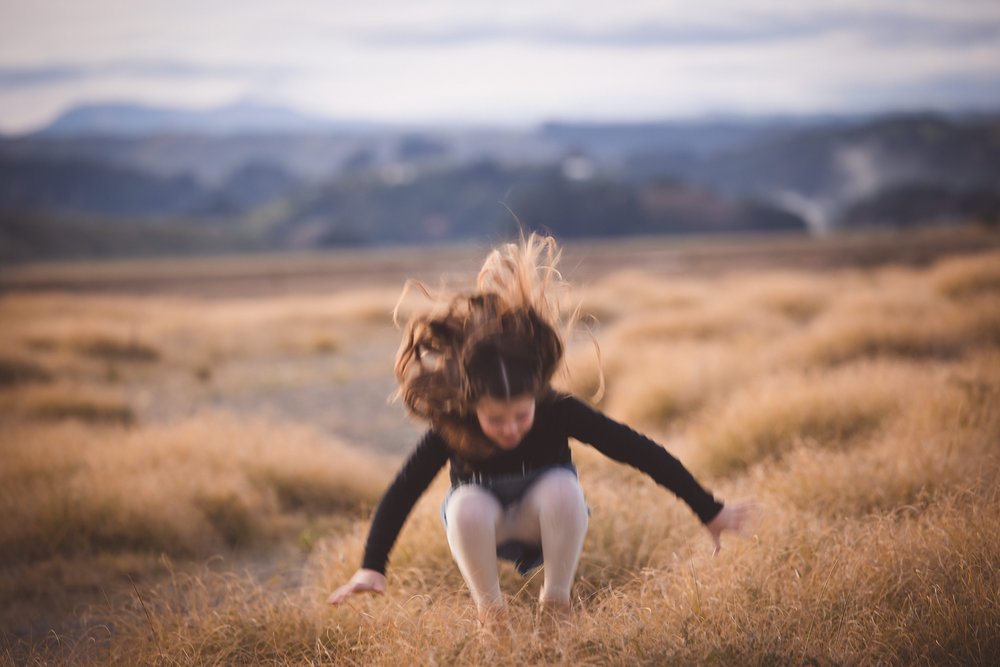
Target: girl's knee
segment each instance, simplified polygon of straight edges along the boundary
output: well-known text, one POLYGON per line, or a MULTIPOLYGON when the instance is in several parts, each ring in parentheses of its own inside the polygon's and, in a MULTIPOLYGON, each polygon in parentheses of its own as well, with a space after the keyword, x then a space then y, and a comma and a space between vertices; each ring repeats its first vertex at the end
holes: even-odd
POLYGON ((464 485, 454 490, 449 498, 445 513, 448 531, 465 531, 486 526, 494 527, 500 512, 499 502, 488 492, 473 485, 464 485))
POLYGON ((586 522, 587 516, 586 505, 582 489, 576 475, 568 470, 557 469, 547 474, 537 482, 537 492, 534 499, 540 512, 548 514, 556 513, 562 516, 573 516, 581 518, 586 522))

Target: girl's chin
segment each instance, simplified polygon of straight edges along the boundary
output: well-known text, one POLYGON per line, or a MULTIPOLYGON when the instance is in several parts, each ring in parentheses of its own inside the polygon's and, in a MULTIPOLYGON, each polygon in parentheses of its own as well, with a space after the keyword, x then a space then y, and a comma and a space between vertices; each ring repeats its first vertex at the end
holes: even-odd
POLYGON ((511 450, 517 447, 520 442, 520 439, 516 440, 510 441, 498 441, 494 440, 494 444, 495 444, 502 449, 507 450, 511 450))

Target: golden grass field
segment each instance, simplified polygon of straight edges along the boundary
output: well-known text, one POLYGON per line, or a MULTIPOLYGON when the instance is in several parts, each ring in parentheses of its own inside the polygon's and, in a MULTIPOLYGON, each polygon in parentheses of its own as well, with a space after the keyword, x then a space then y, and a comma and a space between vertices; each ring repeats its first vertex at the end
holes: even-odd
POLYGON ((324 599, 357 568, 372 508, 419 431, 388 401, 398 335, 389 317, 404 276, 474 271, 483 248, 308 258, 298 269, 274 258, 166 263, 26 267, 0 274, 0 660, 4 664, 138 665, 247 664, 425 665, 840 664, 998 664, 1000 650, 1000 237, 996 230, 948 230, 923 236, 723 242, 662 240, 568 247, 564 267, 600 348, 600 362, 587 335, 572 342, 562 386, 593 397, 601 366, 607 386, 599 407, 662 442, 722 499, 756 498, 760 515, 743 538, 730 536, 713 559, 710 539, 688 508, 640 474, 573 445, 592 516, 568 624, 535 624, 539 577, 523 580, 504 564, 501 579, 512 609, 507 621, 481 630, 441 529, 437 508, 448 484, 440 475, 405 526, 389 566, 389 593, 330 609, 324 599))

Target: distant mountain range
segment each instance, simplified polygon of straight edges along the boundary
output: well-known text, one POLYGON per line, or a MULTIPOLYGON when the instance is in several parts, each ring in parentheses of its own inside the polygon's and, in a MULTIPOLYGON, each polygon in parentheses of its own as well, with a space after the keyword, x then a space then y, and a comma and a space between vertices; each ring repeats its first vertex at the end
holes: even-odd
POLYGON ((564 237, 775 230, 826 231, 859 226, 899 227, 977 220, 995 224, 1000 216, 1000 114, 957 117, 918 114, 875 117, 725 118, 642 124, 549 123, 534 129, 456 128, 403 128, 361 123, 336 123, 276 108, 242 105, 202 113, 113 104, 72 109, 34 135, 0 139, 0 260, 95 254, 148 254, 255 248, 307 248, 351 244, 419 243, 494 238, 512 229, 511 211, 527 226, 548 229, 564 237), (69 235, 80 243, 53 242, 69 235))
POLYGON ((288 133, 345 132, 372 131, 378 128, 378 124, 361 122, 336 121, 279 107, 244 102, 206 110, 173 109, 128 103, 79 105, 68 109, 49 124, 35 133, 36 136, 63 137, 97 136, 112 137, 129 137, 159 134, 184 134, 229 135, 268 132, 288 133))

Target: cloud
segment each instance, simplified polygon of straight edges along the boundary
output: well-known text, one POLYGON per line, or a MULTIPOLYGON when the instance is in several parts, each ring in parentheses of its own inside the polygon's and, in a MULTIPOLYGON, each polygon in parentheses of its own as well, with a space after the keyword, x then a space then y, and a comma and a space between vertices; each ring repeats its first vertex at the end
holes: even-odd
POLYGON ((958 46, 965 47, 1000 42, 1000 18, 992 17, 969 17, 965 19, 946 19, 885 13, 872 16, 865 22, 861 34, 870 41, 887 45, 902 44, 937 46, 958 46))
POLYGON ((359 35, 358 41, 371 46, 458 46, 489 41, 523 41, 542 45, 626 48, 660 46, 704 45, 766 41, 791 35, 801 35, 816 31, 815 26, 758 26, 754 27, 732 26, 681 26, 658 24, 640 24, 610 28, 577 27, 561 25, 499 26, 490 24, 468 25, 422 30, 400 29, 382 29, 359 35))
POLYGON ((189 79, 228 78, 257 80, 289 76, 298 73, 295 68, 283 66, 250 64, 228 65, 206 65, 173 60, 138 60, 121 60, 91 65, 73 65, 59 64, 19 67, 0 67, 0 88, 15 89, 115 77, 147 79, 189 79))
POLYGON ((87 75, 84 69, 76 66, 54 65, 50 66, 23 67, 17 68, 0 68, 0 88, 23 88, 75 80, 87 75))
POLYGON ((353 36, 360 43, 377 47, 439 47, 458 46, 489 41, 519 41, 541 45, 616 48, 707 46, 739 45, 816 38, 844 32, 854 33, 867 41, 935 45, 967 45, 1000 40, 1000 17, 972 15, 948 18, 907 12, 879 11, 817 11, 807 15, 757 14, 742 16, 724 15, 713 21, 693 21, 678 17, 667 20, 639 20, 625 24, 586 25, 563 22, 476 22, 456 23, 442 27, 388 27, 356 31, 353 36))
POLYGON ((279 5, 263 0, 244 0, 236 12, 230 2, 182 3, 150 0, 140 6, 123 0, 24 2, 0 0, 0 129, 36 125, 70 104, 108 99, 205 107, 248 96, 334 115, 398 120, 532 121, 547 117, 646 118, 714 112, 808 112, 875 106, 964 105, 986 106, 996 96, 977 87, 1000 79, 1000 2, 988 0, 833 0, 823 3, 788 3, 784 0, 705 0, 695 4, 674 0, 553 0, 542 3, 525 0, 483 4, 448 0, 325 3, 297 0, 279 5))

